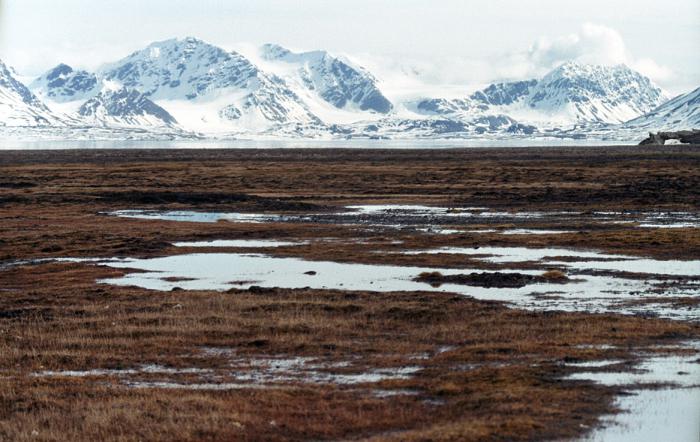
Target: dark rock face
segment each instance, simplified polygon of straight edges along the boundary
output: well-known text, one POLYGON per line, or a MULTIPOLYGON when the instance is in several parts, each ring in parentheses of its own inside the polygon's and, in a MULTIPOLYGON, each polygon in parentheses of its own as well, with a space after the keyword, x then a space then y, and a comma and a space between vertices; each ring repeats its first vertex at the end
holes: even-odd
POLYGON ((60 64, 55 68, 47 73, 46 77, 49 96, 55 96, 59 94, 72 96, 80 92, 85 92, 94 89, 97 84, 97 79, 95 75, 84 71, 74 71, 71 67, 64 64, 60 64), (55 90, 60 88, 60 91, 55 90))
POLYGON ((529 94, 530 90, 537 84, 537 80, 531 80, 527 81, 523 81, 493 84, 484 89, 473 94, 471 98, 477 101, 490 105, 494 105, 498 106, 511 104, 523 97, 529 94))
POLYGON ((61 86, 66 82, 62 79, 74 71, 70 66, 62 63, 57 66, 51 70, 46 74, 46 79, 50 82, 55 82, 54 87, 61 86))
POLYGON ((354 103, 363 111, 374 111, 380 113, 388 113, 394 107, 375 85, 374 80, 368 74, 361 72, 342 61, 325 53, 318 63, 310 64, 310 72, 304 72, 305 83, 310 89, 318 91, 323 99, 338 108, 344 108, 349 102, 354 103))
POLYGON ((377 86, 377 81, 370 73, 359 67, 354 67, 350 64, 324 51, 316 51, 300 53, 295 53, 277 45, 268 44, 262 47, 262 57, 267 60, 299 64, 298 71, 303 85, 308 89, 317 93, 325 101, 340 109, 351 103, 355 104, 360 110, 369 111, 385 114, 393 110, 393 105, 382 93, 377 86))
POLYGON ((229 105, 222 109, 219 114, 222 118, 231 121, 239 119, 242 115, 241 110, 234 105, 229 105))
MULTIPOLYGON (((8 100, 9 105, 20 119, 23 120, 23 124, 44 126, 57 123, 58 119, 40 99, 36 96, 22 83, 14 78, 12 71, 0 60, 0 105, 5 104, 1 101, 8 100)), ((0 120, 0 126, 5 126, 8 122, 0 120)))
POLYGON ((468 98, 466 99, 451 99, 437 98, 435 99, 428 99, 420 101, 417 105, 418 111, 442 115, 448 115, 461 112, 464 113, 470 112, 487 111, 489 106, 480 102, 468 98))
POLYGON ((664 145, 667 140, 678 140, 682 143, 689 144, 700 144, 700 130, 693 130, 670 132, 658 132, 655 134, 650 132, 648 138, 639 143, 641 145, 664 145))
POLYGON ((59 64, 37 79, 30 85, 31 89, 39 93, 43 96, 48 97, 55 101, 62 102, 66 102, 85 99, 93 95, 97 92, 98 82, 97 76, 93 73, 82 70, 75 70, 71 67, 65 64, 59 64))
POLYGON ((0 61, 0 87, 9 89, 20 96, 23 102, 28 105, 40 107, 44 109, 45 107, 31 91, 22 83, 16 80, 8 68, 0 61))
POLYGON ((128 121, 140 117, 153 117, 168 125, 177 124, 176 120, 166 111, 161 107, 154 103, 138 91, 124 88, 115 91, 106 91, 102 92, 82 105, 78 112, 82 117, 113 117, 127 120, 128 121))
POLYGON ((519 134, 532 135, 537 131, 537 127, 532 125, 528 125, 520 123, 515 123, 506 129, 507 132, 513 134, 519 134))
POLYGON ((503 127, 509 127, 517 123, 517 121, 510 117, 505 115, 488 115, 486 116, 480 117, 474 120, 473 123, 479 125, 487 126, 489 130, 494 131, 499 129, 503 127))
POLYGON ((438 120, 404 120, 399 123, 399 126, 406 130, 429 129, 438 134, 442 134, 460 132, 465 132, 468 130, 468 126, 463 122, 446 119, 442 119, 438 120))

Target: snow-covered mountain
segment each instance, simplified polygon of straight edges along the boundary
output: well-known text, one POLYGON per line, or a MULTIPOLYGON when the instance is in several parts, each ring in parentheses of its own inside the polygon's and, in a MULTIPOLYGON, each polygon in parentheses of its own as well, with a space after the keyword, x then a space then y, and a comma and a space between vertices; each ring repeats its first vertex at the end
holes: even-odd
POLYGON ((537 85, 538 80, 529 80, 527 81, 520 81, 504 83, 495 83, 480 91, 474 93, 471 97, 474 100, 488 106, 506 106, 515 103, 528 96, 533 88, 537 85))
POLYGON ((630 128, 647 129, 656 131, 663 130, 683 130, 700 128, 700 87, 693 91, 676 97, 644 115, 626 123, 625 126, 630 128))
POLYGON ((280 78, 263 72, 237 52, 229 52, 200 40, 191 38, 173 39, 155 43, 101 69, 99 73, 100 78, 140 91, 150 99, 171 110, 181 122, 187 123, 199 130, 260 130, 276 124, 289 123, 311 124, 320 122, 280 78))
POLYGON ((58 115, 54 113, 23 84, 15 78, 13 74, 7 66, 0 60, 0 126, 40 126, 61 125, 65 124, 64 120, 58 115))
POLYGON ((32 82, 31 91, 15 78, 8 68, 0 64, 0 126, 21 126, 72 127, 89 134, 91 127, 104 134, 111 130, 140 134, 171 134, 175 137, 211 136, 215 137, 414 138, 452 138, 567 137, 571 138, 628 136, 636 130, 683 129, 699 125, 699 90, 667 102, 666 94, 647 78, 625 66, 599 66, 567 62, 538 79, 496 83, 460 98, 440 98, 440 93, 416 100, 414 94, 392 94, 393 104, 382 90, 385 84, 366 69, 343 57, 335 56, 325 51, 293 52, 279 45, 269 44, 244 56, 191 37, 156 42, 123 58, 91 72, 60 64, 32 82))
POLYGON ((646 77, 623 65, 610 66, 585 65, 571 62, 556 68, 536 84, 528 88, 528 92, 520 101, 530 109, 537 111, 548 117, 562 116, 576 122, 621 123, 649 112, 668 99, 663 91, 646 77))
POLYGON ((143 94, 123 87, 115 90, 105 89, 83 104, 78 111, 83 120, 91 125, 113 127, 130 127, 134 126, 147 127, 174 127, 178 123, 167 111, 154 103, 143 94))
POLYGON ((61 103, 79 100, 84 100, 93 96, 99 91, 97 78, 95 74, 82 70, 75 70, 71 67, 65 64, 60 64, 32 82, 30 87, 39 97, 61 103))
POLYGON ((455 99, 434 98, 432 99, 425 99, 415 103, 415 109, 417 112, 429 115, 472 115, 479 114, 489 111, 489 106, 471 98, 455 99))
POLYGON ((282 66, 284 78, 289 83, 302 85, 306 89, 313 92, 324 101, 339 109, 369 111, 387 115, 393 108, 392 103, 386 98, 378 87, 377 80, 365 69, 321 50, 299 53, 295 53, 281 46, 273 44, 266 44, 260 49, 262 60, 282 66))
POLYGON ((123 59, 100 68, 100 77, 120 84, 127 88, 136 89, 153 100, 168 99, 185 99, 192 100, 225 88, 245 89, 254 87, 259 75, 258 69, 242 56, 234 52, 229 52, 194 38, 174 39, 153 43, 144 49, 135 52, 123 59))
POLYGON ((585 65, 573 62, 568 62, 551 71, 541 79, 493 84, 463 99, 443 100, 432 99, 421 101, 416 108, 420 110, 444 115, 470 113, 502 113, 523 121, 547 127, 556 126, 568 126, 585 123, 619 124, 640 116, 654 109, 667 99, 666 94, 646 77, 623 65, 611 66, 585 65))

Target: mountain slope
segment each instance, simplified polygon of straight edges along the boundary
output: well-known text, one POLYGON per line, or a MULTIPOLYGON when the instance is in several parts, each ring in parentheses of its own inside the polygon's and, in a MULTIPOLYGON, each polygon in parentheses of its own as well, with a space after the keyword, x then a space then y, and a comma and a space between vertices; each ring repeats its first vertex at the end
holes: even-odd
POLYGON ((15 79, 9 68, 0 60, 0 126, 41 126, 64 125, 65 121, 58 115, 54 113, 42 102, 23 84, 15 79))
POLYGON ((431 115, 444 115, 469 114, 473 115, 482 113, 489 110, 489 106, 486 105, 470 98, 458 99, 453 99, 435 98, 422 100, 415 104, 416 110, 420 113, 431 115))
POLYGON ((234 128, 249 130, 255 132, 276 124, 316 124, 320 122, 280 78, 262 72, 243 56, 235 52, 229 52, 194 38, 158 42, 100 70, 100 76, 106 80, 137 90, 164 107, 173 106, 174 112, 181 112, 182 120, 195 125, 201 125, 200 130, 217 127, 224 130, 234 128))
POLYGON ((679 96, 665 103, 648 113, 630 121, 625 124, 626 127, 641 128, 652 130, 680 130, 700 128, 700 87, 693 91, 679 96))
POLYGON ((250 88, 256 80, 259 72, 247 59, 234 52, 229 52, 194 38, 168 40, 154 43, 143 49, 135 52, 123 59, 102 68, 100 72, 102 78, 116 82, 128 88, 136 89, 152 99, 194 99, 223 88, 250 88))
POLYGON ((623 65, 613 67, 581 64, 572 62, 563 65, 555 69, 535 84, 531 86, 523 97, 524 103, 528 108, 542 113, 547 116, 564 116, 575 122, 620 123, 648 112, 658 106, 666 100, 664 93, 647 78, 623 65))
POLYGON ((393 107, 391 103, 382 93, 377 85, 377 80, 367 71, 331 55, 325 51, 315 51, 300 53, 294 53, 278 45, 268 44, 261 47, 261 56, 265 61, 289 65, 292 69, 288 77, 312 91, 325 101, 339 109, 354 107, 362 111, 370 111, 385 114, 391 111, 393 107))
POLYGON ((496 83, 460 98, 427 98, 416 101, 413 94, 398 94, 394 104, 381 91, 379 81, 365 69, 325 51, 293 52, 279 45, 266 45, 246 56, 234 51, 228 51, 195 38, 184 38, 156 42, 92 73, 60 64, 32 82, 33 93, 12 77, 12 73, 5 67, 0 71, 0 125, 69 125, 80 129, 87 125, 105 130, 112 128, 159 132, 187 130, 216 137, 286 137, 346 138, 476 137, 547 136, 583 138, 587 136, 622 137, 632 128, 684 129, 698 124, 698 91, 665 103, 666 95, 647 78, 625 66, 601 66, 565 63, 539 79, 496 83))
POLYGON ((418 103, 417 109, 428 114, 434 113, 442 115, 506 114, 520 121, 526 121, 547 126, 564 126, 585 123, 618 124, 647 113, 667 100, 665 94, 647 78, 623 65, 611 66, 586 65, 570 62, 551 71, 541 79, 493 84, 463 99, 427 99, 418 103))
POLYGON ((482 90, 475 93, 471 96, 472 99, 487 105, 499 106, 510 105, 529 95, 531 91, 537 84, 538 80, 530 80, 528 81, 520 81, 505 83, 495 83, 482 90))
POLYGON ((83 70, 75 70, 71 67, 65 64, 59 64, 31 83, 30 88, 39 96, 59 103, 80 100, 84 100, 92 96, 98 92, 98 81, 96 75, 83 70))
POLYGON ((178 123, 170 114, 138 91, 125 88, 114 90, 105 89, 89 100, 80 107, 78 114, 86 121, 93 125, 111 127, 127 127, 131 126, 152 127, 174 126, 178 123))

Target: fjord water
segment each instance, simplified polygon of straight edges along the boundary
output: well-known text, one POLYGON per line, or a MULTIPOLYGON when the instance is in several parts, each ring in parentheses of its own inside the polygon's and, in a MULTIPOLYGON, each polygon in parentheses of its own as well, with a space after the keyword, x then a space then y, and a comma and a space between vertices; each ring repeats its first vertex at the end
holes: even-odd
POLYGON ((8 138, 1 143, 0 150, 69 150, 92 149, 251 149, 308 148, 312 149, 323 148, 333 148, 344 149, 348 148, 369 149, 435 149, 509 147, 514 148, 540 146, 544 147, 581 146, 621 146, 633 144, 628 141, 592 139, 588 140, 551 138, 463 139, 407 140, 379 140, 357 139, 352 140, 288 139, 225 139, 159 140, 94 140, 16 139, 8 138))

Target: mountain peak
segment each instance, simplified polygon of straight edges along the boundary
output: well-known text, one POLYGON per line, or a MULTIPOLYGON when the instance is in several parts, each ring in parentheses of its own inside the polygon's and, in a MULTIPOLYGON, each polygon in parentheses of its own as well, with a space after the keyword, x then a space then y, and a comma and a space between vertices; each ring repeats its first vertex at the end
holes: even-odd
POLYGON ((292 54, 291 51, 277 44, 268 43, 261 46, 260 53, 263 59, 268 60, 277 60, 285 57, 292 54))
POLYGON ((64 125, 62 119, 53 113, 23 84, 14 77, 12 70, 0 60, 0 126, 33 126, 64 125))
POLYGON ((213 48, 216 48, 216 46, 201 39, 195 37, 189 36, 184 37, 177 37, 153 42, 144 49, 136 51, 134 53, 139 53, 152 48, 175 47, 175 46, 194 47, 201 46, 213 48))
POLYGON ((48 71, 46 75, 47 79, 54 79, 60 77, 61 75, 65 75, 69 74, 73 72, 73 68, 67 64, 61 63, 52 69, 48 71))
POLYGON ((229 87, 243 87, 259 72, 247 59, 235 52, 228 52, 223 49, 193 37, 187 37, 183 39, 171 39, 153 43, 145 48, 135 52, 118 62, 105 66, 100 72, 105 79, 118 82, 126 87, 139 90, 147 96, 157 99, 195 99, 218 89, 229 87))
POLYGON ((574 60, 566 62, 551 70, 544 78, 558 76, 564 76, 568 77, 579 76, 589 76, 618 75, 643 76, 622 63, 614 65, 591 64, 587 64, 574 60))
POLYGON ((349 109, 356 107, 363 111, 369 111, 386 114, 393 109, 393 105, 382 93, 378 88, 376 79, 364 69, 353 65, 348 61, 332 55, 326 51, 319 50, 296 53, 276 44, 267 44, 262 46, 260 52, 263 59, 276 62, 295 67, 296 75, 294 82, 301 84, 305 89, 318 95, 325 101, 339 109, 349 109))
POLYGON ((506 112, 529 114, 526 118, 535 118, 549 124, 574 124, 584 122, 609 123, 621 123, 650 111, 667 99, 664 92, 643 75, 622 64, 612 66, 587 64, 576 61, 569 61, 554 68, 539 80, 519 81, 493 84, 486 88, 473 94, 471 98, 491 106, 507 106, 506 112))
POLYGON ((82 70, 76 70, 67 64, 61 63, 33 81, 30 86, 37 94, 43 97, 47 97, 58 102, 67 102, 81 100, 88 98, 95 94, 97 91, 98 82, 95 74, 82 70))
POLYGON ((621 123, 650 111, 667 99, 665 93, 648 78, 623 64, 613 66, 585 64, 574 62, 569 62, 551 71, 540 80, 527 101, 530 109, 539 109, 549 113, 564 109, 575 122, 621 123))
POLYGON ((23 84, 15 78, 10 67, 0 60, 0 88, 5 90, 6 92, 18 95, 25 104, 32 105, 39 104, 39 102, 32 92, 23 84))

